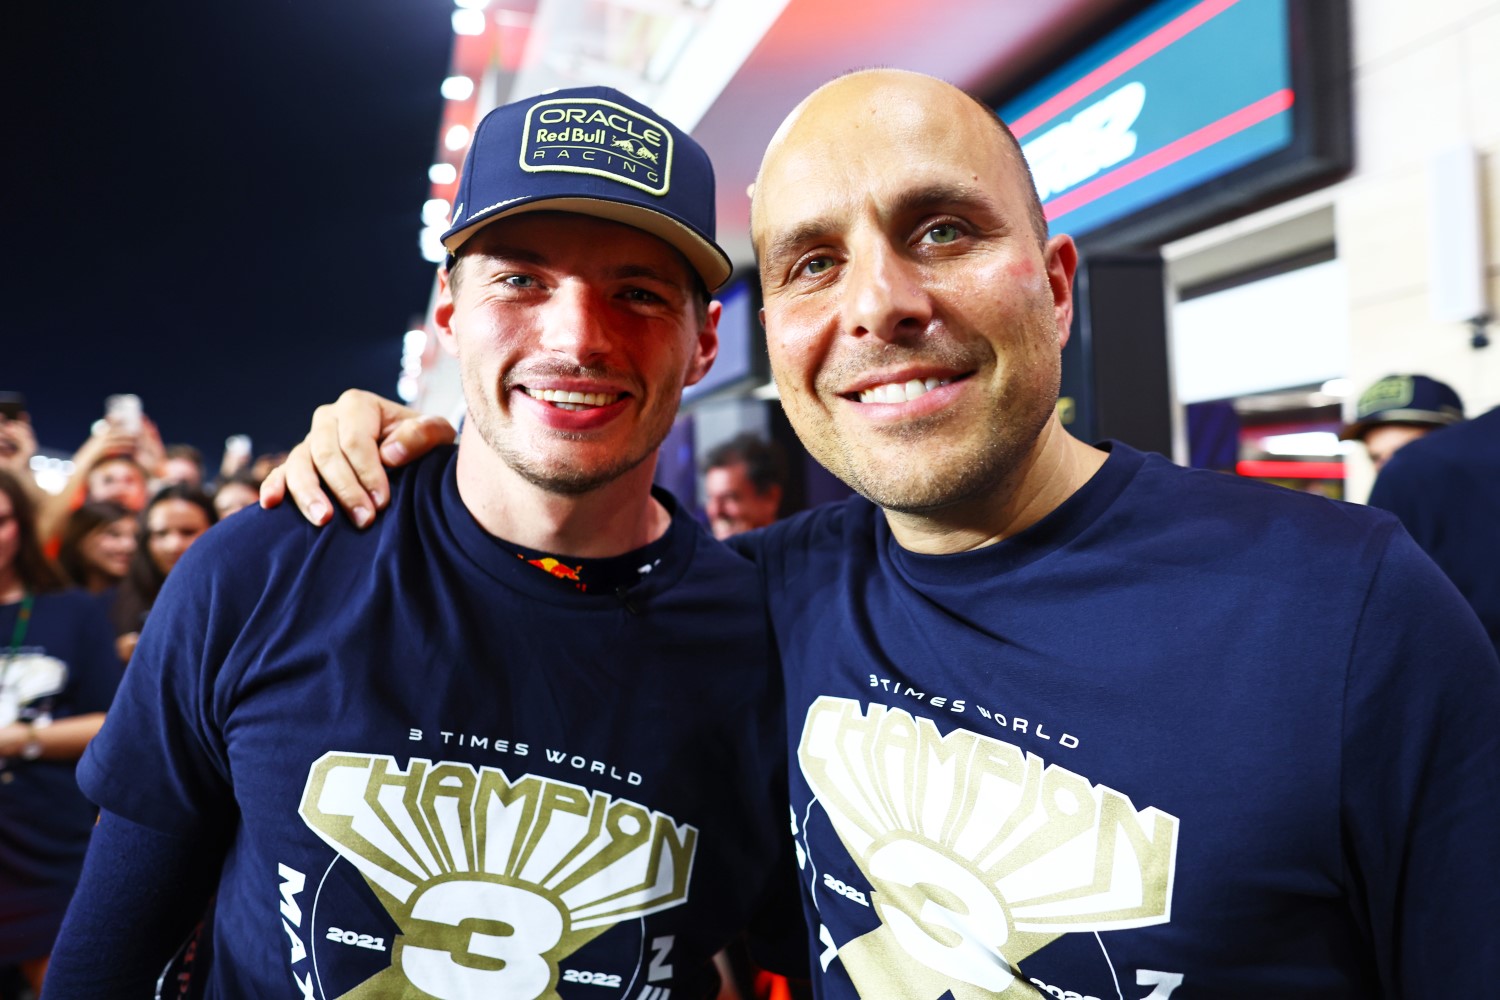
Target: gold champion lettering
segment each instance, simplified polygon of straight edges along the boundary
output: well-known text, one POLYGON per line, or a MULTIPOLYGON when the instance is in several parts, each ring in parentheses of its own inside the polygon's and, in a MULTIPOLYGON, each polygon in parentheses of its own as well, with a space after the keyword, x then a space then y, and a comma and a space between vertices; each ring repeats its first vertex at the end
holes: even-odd
POLYGON ((411 987, 439 1000, 473 996, 555 998, 559 962, 619 922, 679 905, 687 899, 698 830, 633 802, 572 784, 526 774, 513 781, 498 768, 412 758, 403 772, 391 756, 329 752, 311 766, 299 812, 305 823, 361 874, 399 928, 389 967, 343 995, 355 999, 411 995, 411 987))
POLYGON ((823 696, 809 708, 798 748, 799 766, 847 852, 874 889, 870 900, 882 926, 848 942, 836 942, 837 954, 861 995, 935 1000, 950 990, 955 1000, 1037 996, 1019 972, 1020 962, 1063 934, 1139 927, 1169 921, 1179 820, 1153 807, 1137 811, 1128 797, 1002 741, 961 728, 943 736, 930 720, 872 703, 866 712, 857 700, 823 696))

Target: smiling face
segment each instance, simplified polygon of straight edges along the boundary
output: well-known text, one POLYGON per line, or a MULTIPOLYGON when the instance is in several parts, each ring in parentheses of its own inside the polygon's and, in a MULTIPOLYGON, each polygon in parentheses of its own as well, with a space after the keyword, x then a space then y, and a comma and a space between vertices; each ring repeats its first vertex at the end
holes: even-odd
POLYGON ((694 278, 685 260, 665 242, 626 225, 579 215, 548 212, 518 215, 488 225, 463 246, 458 283, 442 282, 436 313, 443 344, 459 358, 470 423, 504 466, 542 491, 571 496, 594 490, 645 464, 648 481, 655 451, 672 426, 683 388, 704 376, 716 351, 717 303, 703 311, 694 299, 694 278))
POLYGON ((137 544, 134 518, 121 518, 102 525, 84 537, 79 543, 79 551, 86 566, 108 580, 114 582, 122 578, 128 570, 130 561, 136 550, 137 544))
POLYGON ((755 189, 752 230, 760 262, 769 353, 780 396, 792 425, 815 458, 855 489, 889 510, 920 513, 976 498, 1028 466, 1054 408, 1060 379, 1060 353, 1071 319, 1071 279, 1077 256, 1067 236, 1042 243, 1029 220, 1029 181, 992 116, 955 88, 927 77, 892 70, 847 76, 817 91, 784 123, 768 151, 755 189))

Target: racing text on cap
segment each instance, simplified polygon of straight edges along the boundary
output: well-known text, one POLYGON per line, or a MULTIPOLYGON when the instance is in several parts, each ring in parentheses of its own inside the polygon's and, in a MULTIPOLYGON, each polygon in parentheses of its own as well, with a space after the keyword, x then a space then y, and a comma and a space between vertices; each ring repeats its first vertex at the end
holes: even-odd
POLYGON ((535 103, 527 112, 520 152, 520 167, 527 172, 565 172, 589 174, 621 182, 660 197, 669 191, 673 138, 665 125, 620 105, 601 99, 562 98, 535 103))

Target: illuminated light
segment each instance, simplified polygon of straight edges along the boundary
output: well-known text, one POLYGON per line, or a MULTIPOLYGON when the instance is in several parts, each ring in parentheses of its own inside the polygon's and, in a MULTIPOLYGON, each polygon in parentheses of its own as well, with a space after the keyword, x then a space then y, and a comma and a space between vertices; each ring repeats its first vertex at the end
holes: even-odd
POLYGON ((444 163, 430 165, 428 174, 430 182, 437 185, 445 185, 453 183, 457 178, 457 169, 452 164, 444 163))
POLYGON ((470 138, 470 130, 462 124, 455 124, 449 128, 444 137, 444 144, 447 149, 454 152, 462 150, 467 146, 470 138))
POLYGON ((421 218, 425 226, 434 227, 442 229, 447 227, 449 214, 451 207, 450 203, 445 199, 439 198, 434 198, 426 201, 422 208, 421 218))
POLYGON ((455 0, 455 4, 458 8, 470 10, 484 10, 488 5, 491 0, 455 0))
POLYGON ((476 36, 484 34, 486 26, 486 18, 483 10, 465 9, 454 10, 451 16, 452 29, 456 35, 476 36))
POLYGON ((468 76, 459 75, 447 77, 442 83, 440 88, 442 96, 448 100, 459 101, 466 100, 472 96, 475 88, 474 81, 468 76))
POLYGON ((1324 382, 1319 390, 1322 394, 1333 397, 1343 398, 1351 395, 1353 387, 1351 379, 1345 378, 1335 378, 1324 382))
POLYGON ((409 374, 403 374, 397 381, 396 390, 398 397, 404 402, 409 403, 414 401, 417 397, 419 388, 418 381, 415 377, 409 374))
POLYGON ((408 331, 403 337, 403 352, 422 353, 426 347, 428 335, 426 330, 418 328, 408 331))
POLYGON ((419 243, 424 259, 432 263, 442 263, 446 258, 447 252, 440 239, 442 231, 435 227, 426 227, 420 232, 419 243))
POLYGON ((1243 460, 1236 464, 1236 472, 1242 476, 1257 478, 1316 479, 1344 479, 1346 474, 1342 462, 1311 462, 1243 460))
POLYGON ((1328 431, 1304 432, 1270 435, 1263 438, 1260 443, 1262 450, 1271 455, 1302 455, 1335 456, 1345 454, 1347 450, 1347 443, 1339 440, 1335 433, 1328 431))

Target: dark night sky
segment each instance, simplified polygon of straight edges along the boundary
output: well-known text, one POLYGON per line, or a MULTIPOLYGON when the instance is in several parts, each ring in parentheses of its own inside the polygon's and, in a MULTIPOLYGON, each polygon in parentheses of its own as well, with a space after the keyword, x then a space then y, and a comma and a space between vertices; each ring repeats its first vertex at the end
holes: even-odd
POLYGON ((193 442, 215 464, 227 434, 250 432, 258 452, 298 440, 314 407, 351 385, 393 394, 403 333, 425 307, 434 268, 418 254, 417 242, 451 41, 452 0, 162 0, 148 3, 32 3, 6 18, 3 186, 6 204, 0 390, 24 391, 42 445, 70 451, 84 440, 108 393, 137 392, 168 442, 193 442))

